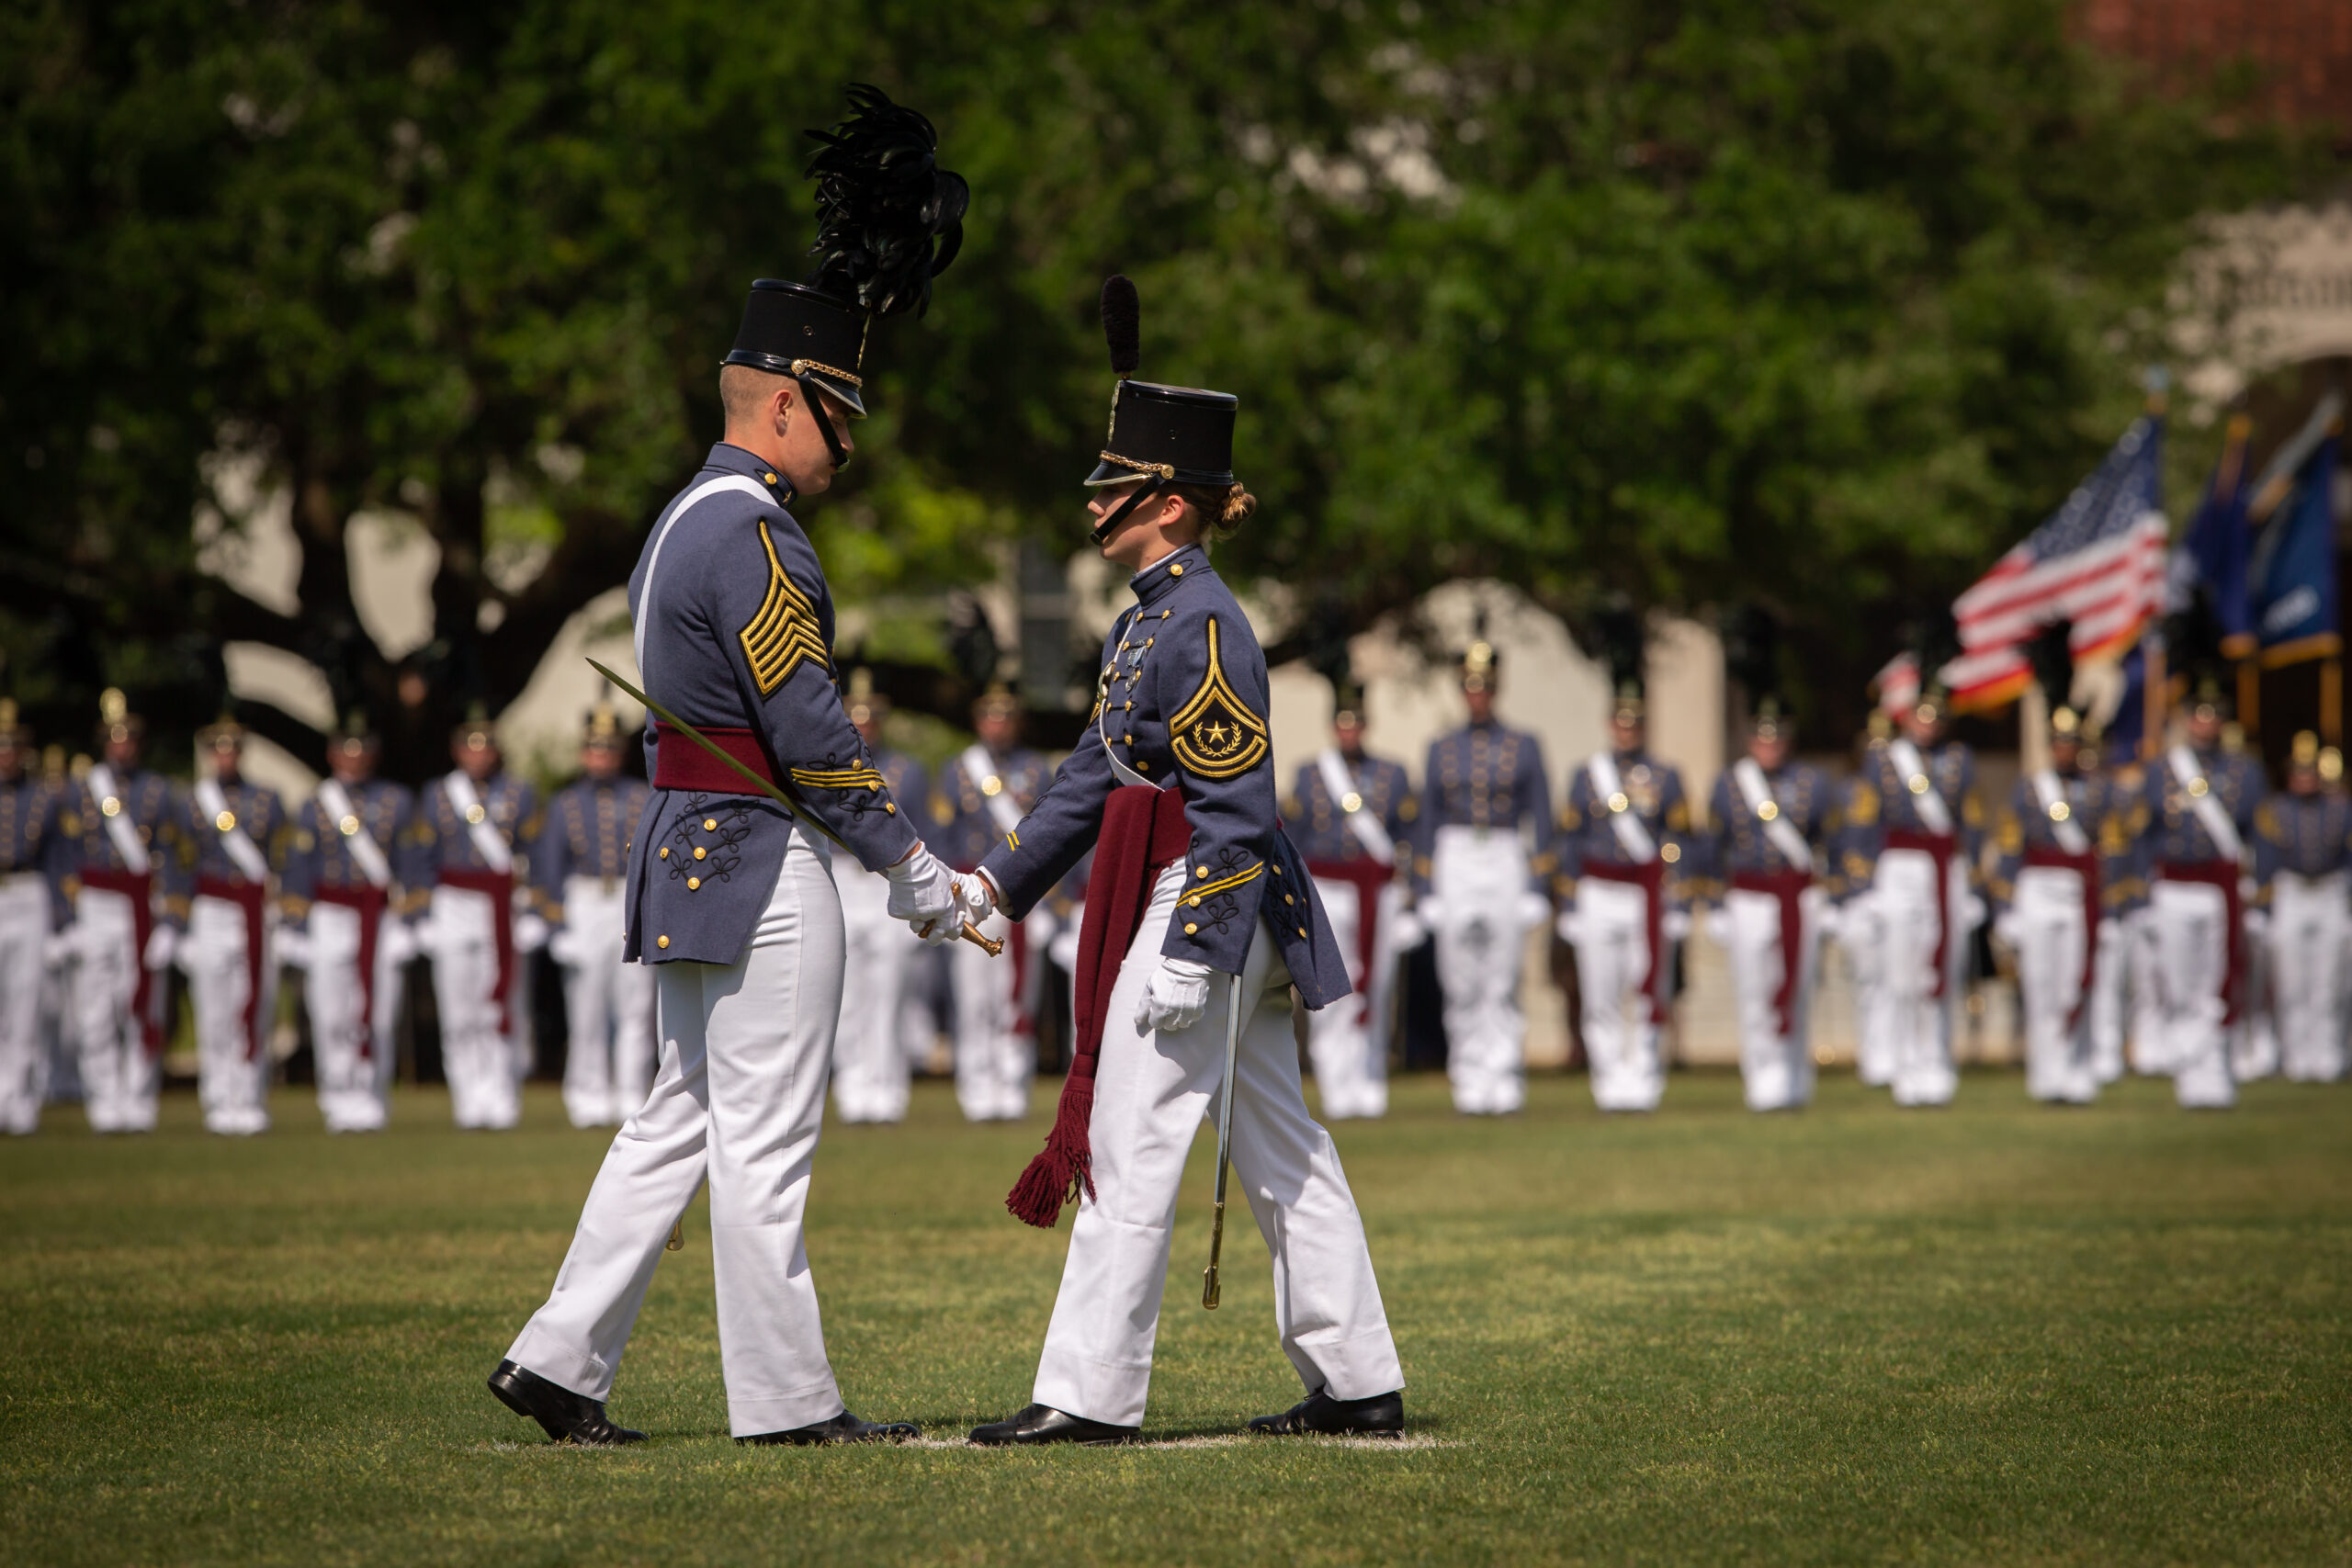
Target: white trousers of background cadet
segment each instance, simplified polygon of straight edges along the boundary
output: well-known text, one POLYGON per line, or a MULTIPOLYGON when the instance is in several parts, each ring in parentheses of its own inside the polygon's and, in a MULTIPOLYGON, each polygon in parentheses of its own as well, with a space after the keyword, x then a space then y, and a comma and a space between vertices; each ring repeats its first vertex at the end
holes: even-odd
POLYGON ((2222 889, 2206 883, 2157 878, 2151 891, 2151 911, 2156 953, 2155 981, 2161 1012, 2160 1060, 2175 1078, 2177 1102, 2188 1108, 2227 1108, 2236 1101, 2231 1068, 2231 1038, 2237 1027, 2226 1023, 2227 902, 2222 889))
POLYGON ((311 904, 307 923, 308 963, 303 992, 311 1021, 320 1112, 328 1133, 379 1131, 385 1126, 401 970, 395 934, 401 922, 388 911, 379 918, 372 1009, 368 1008, 358 964, 362 919, 356 908, 322 900, 311 904))
POLYGON ((40 1029, 40 1008, 51 915, 50 893, 44 877, 40 873, 19 873, 0 877, 0 1133, 21 1135, 36 1132, 50 1077, 49 1049, 40 1029))
POLYGON ((2342 963, 2352 916, 2346 875, 2341 872, 2312 879, 2280 872, 2273 880, 2269 921, 2273 987, 2280 1044, 2280 1068, 2288 1078, 2299 1081, 2329 1081, 2343 1075, 2345 1065, 2345 1023, 2342 963))
POLYGON ((195 897, 178 961, 188 977, 198 1057, 198 1097, 207 1131, 224 1135, 254 1135, 268 1129, 266 1092, 272 1063, 265 1045, 274 1020, 275 965, 265 927, 261 995, 254 1020, 264 1045, 256 1047, 245 1024, 245 1010, 253 987, 244 909, 234 901, 201 896, 195 897))
POLYGON ((1893 1099, 1898 1106, 1946 1105, 1954 1096, 1957 1081, 1951 1051, 1954 1015, 1964 989, 1973 926, 1970 922, 1966 862, 1956 852, 1947 866, 1943 995, 1935 995, 1938 928, 1936 862, 1925 850, 1887 849, 1879 857, 1871 896, 1881 918, 1884 1039, 1878 1043, 1891 1057, 1893 1099))
MULTIPOLYGON (((975 1122, 1023 1119, 1028 1113, 1028 1087, 1035 1071, 1036 1049, 1034 1033, 1020 1027, 1023 1000, 1016 992, 1016 974, 1010 949, 1011 922, 999 912, 979 926, 985 936, 1008 944, 1001 957, 992 960, 976 944, 961 941, 949 944, 955 1016, 954 1052, 956 1098, 966 1118, 975 1122)), ((1033 980, 1045 956, 1041 941, 1028 942, 1027 979, 1033 980)), ((1023 934, 1034 938, 1035 925, 1023 934)))
POLYGON ((1433 843, 1430 893, 1438 907, 1432 923, 1448 1050, 1448 1072, 1455 1110, 1467 1115, 1516 1112, 1525 1101, 1524 1021, 1518 996, 1527 924, 1521 906, 1529 888, 1528 861, 1517 832, 1448 825, 1438 829, 1433 843))
POLYGON ((1873 888, 1866 888, 1839 906, 1836 938, 1846 954, 1852 979, 1857 1077, 1863 1085, 1886 1088, 1894 1078, 1892 995, 1885 982, 1885 942, 1881 906, 1873 888))
MULTIPOLYGON (((1182 860, 1162 872, 1110 996, 1090 1127, 1094 1198, 1080 1202, 1033 1395, 1036 1403, 1111 1426, 1138 1427, 1144 1416, 1177 1201, 1189 1149, 1218 1104, 1232 977, 1212 972, 1207 1008, 1188 1030, 1138 1032, 1134 1018, 1184 882, 1182 860)), ((1232 1167, 1272 1255, 1276 1326, 1283 1348, 1309 1391, 1324 1387, 1336 1399, 1363 1398, 1403 1387, 1403 1376, 1374 1273, 1363 1224, 1330 1135, 1306 1113, 1286 991, 1291 977, 1262 920, 1244 964, 1232 1123, 1232 1167)))
MULTIPOLYGON (((1656 1110, 1665 1087, 1659 1026, 1643 987, 1651 963, 1646 892, 1638 886, 1586 875, 1578 881, 1573 927, 1581 1006, 1581 1021, 1593 1098, 1599 1109, 1611 1111, 1647 1111, 1656 1110)), ((1659 989, 1668 985, 1673 953, 1672 939, 1661 937, 1659 989)))
POLYGON ((1353 882, 1317 878, 1316 885, 1355 993, 1308 1015, 1308 1046, 1324 1119, 1378 1118, 1387 1109, 1386 1060, 1388 1006, 1396 964, 1391 937, 1398 913, 1398 895, 1393 884, 1383 886, 1377 892, 1372 974, 1364 975, 1361 942, 1363 889, 1353 882))
POLYGON ((2097 1098, 2099 1082, 2092 1041, 2092 1008, 2082 986, 2087 934, 2081 873, 2063 866, 2025 865, 2016 878, 2013 915, 2025 1042, 2027 1090, 2034 1100, 2086 1105, 2097 1098))
POLYGON ((2152 902, 2132 912, 2125 920, 2127 938, 2125 953, 2130 995, 2127 1017, 2128 1060, 2132 1072, 2147 1076, 2168 1076, 2172 1069, 2168 1024, 2160 974, 2162 956, 2157 918, 2152 902))
POLYGON ((451 1095, 453 1120, 459 1129, 505 1130, 519 1121, 518 1068, 512 1037, 517 1037, 526 988, 523 954, 517 950, 506 1005, 503 1011, 493 995, 498 972, 492 897, 472 889, 440 886, 432 894, 428 946, 431 953, 445 1074, 451 1095))
POLYGON ((1773 894, 1736 886, 1724 891, 1724 929, 1731 967, 1739 1034, 1742 1077, 1747 1106, 1762 1112, 1808 1105, 1814 1092, 1815 1072, 1810 1048, 1810 1009, 1817 974, 1821 913, 1827 896, 1815 886, 1798 896, 1800 954, 1787 1033, 1781 1032, 1777 999, 1786 975, 1781 899, 1773 894))
POLYGON ((625 919, 620 879, 579 875, 567 878, 564 890, 564 926, 558 957, 564 973, 569 1042, 562 1093, 568 1118, 573 1126, 620 1125, 645 1100, 655 1066, 655 980, 650 966, 623 961, 625 919))
POLYGON ((2132 941, 2128 918, 2104 912, 2099 923, 2094 971, 2093 996, 2088 1009, 2094 1077, 2101 1086, 2117 1081, 2124 1073, 2128 983, 2132 941))
MULTIPOLYGON (((85 1111, 92 1131, 102 1132, 152 1132, 156 1122, 160 1064, 148 1055, 134 1001, 143 954, 137 951, 134 915, 130 897, 113 890, 85 886, 75 897, 74 975, 71 989, 85 1111)), ((165 981, 159 974, 153 984, 160 987, 165 981)))
POLYGON ((744 1438, 828 1421, 844 1409, 824 1348, 817 1295, 803 1244, 802 1223, 841 1003, 844 939, 839 901, 822 849, 796 825, 772 896, 744 954, 730 965, 674 962, 656 965, 660 1062, 649 1098, 617 1133, 594 1184, 550 1295, 509 1348, 506 1358, 564 1388, 605 1401, 667 1237, 707 1175, 718 1328, 731 1434, 744 1438))
POLYGON ((905 923, 890 919, 888 908, 889 885, 887 877, 844 863, 836 872, 845 934, 844 981, 831 1069, 835 1110, 847 1122, 894 1122, 903 1121, 909 1109, 911 1064, 903 1042, 905 993, 912 958, 923 949, 905 923))

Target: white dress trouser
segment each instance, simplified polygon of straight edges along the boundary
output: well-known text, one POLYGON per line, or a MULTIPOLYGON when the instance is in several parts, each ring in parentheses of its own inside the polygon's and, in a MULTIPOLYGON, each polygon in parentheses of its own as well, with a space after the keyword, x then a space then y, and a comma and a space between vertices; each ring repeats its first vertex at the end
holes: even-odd
POLYGON ((1935 996, 1937 926, 1935 857, 1921 850, 1888 849, 1880 855, 1871 894, 1881 919, 1883 1042, 1879 1043, 1891 1057, 1893 1098, 1901 1106, 1943 1105, 1952 1100, 1958 1083, 1951 1051, 1955 1012, 1963 991, 1973 928, 1968 919, 1967 865, 1957 852, 1947 866, 1943 995, 1935 996))
POLYGON ((2101 1086, 2117 1081, 2124 1073, 2128 977, 2132 940, 2128 919, 2104 913, 2098 926, 2098 949, 2094 965, 2093 996, 2088 1010, 2094 1077, 2101 1086))
POLYGON ((911 1061, 905 1046, 904 999, 912 958, 923 949, 906 924, 891 919, 888 910, 889 883, 886 876, 843 864, 837 874, 846 942, 842 1001, 832 1058, 832 1089, 836 1111, 847 1122, 895 1122, 904 1120, 910 1104, 911 1061))
MULTIPOLYGON (((1036 1049, 1034 1031, 1021 1027, 1024 998, 1016 994, 1016 976, 1010 949, 1011 923, 1000 911, 979 925, 984 936, 1008 943, 1005 953, 995 960, 967 940, 948 943, 954 996, 954 1056, 956 1100, 969 1121, 1019 1120, 1027 1116, 1030 1082, 1035 1071, 1036 1049)), ((1028 966, 1032 981, 1044 956, 1042 941, 1028 941, 1028 966)), ((1023 935, 1034 939, 1039 926, 1032 925, 1023 935)))
POLYGON ((1869 1087, 1887 1087, 1894 1078, 1892 998, 1885 981, 1886 948, 1881 903, 1873 886, 1856 894, 1840 907, 1837 939, 1847 956, 1852 978, 1857 1043, 1856 1066, 1859 1081, 1869 1087))
POLYGON ((562 1092, 568 1118, 575 1127, 621 1124, 645 1100, 654 1069, 655 980, 650 966, 624 961, 625 915, 620 881, 583 875, 568 878, 564 893, 564 933, 561 940, 569 1039, 562 1092))
MULTIPOLYGON (((1138 1427, 1145 1411, 1180 1184, 1194 1137, 1216 1115, 1232 987, 1230 976, 1211 974, 1208 1006, 1192 1027, 1179 1032, 1137 1032, 1134 1018, 1184 882, 1182 860, 1162 873, 1110 997, 1090 1126, 1094 1198, 1080 1202, 1033 1395, 1036 1403, 1111 1426, 1138 1427)), ((1261 920, 1240 976, 1241 1025, 1231 1127, 1234 1179, 1247 1198, 1272 1258, 1276 1326, 1283 1348, 1308 1389, 1326 1388, 1335 1399, 1363 1398, 1403 1387, 1403 1374, 1384 1311, 1361 1219, 1330 1135, 1307 1115, 1285 991, 1290 976, 1261 920)))
POLYGON ((460 1128, 502 1130, 514 1127, 519 1118, 519 1071, 515 1050, 526 989, 523 955, 518 952, 504 1010, 493 996, 497 974, 493 901, 490 894, 441 885, 432 891, 430 942, 445 1073, 451 1095, 454 1122, 460 1128))
POLYGON ((2092 1042, 2092 1006, 2084 994, 2083 971, 2089 935, 2086 923, 2082 874, 2064 866, 2027 865, 2019 869, 2015 886, 2014 915, 2017 930, 2018 975, 2025 1039, 2027 1090, 2033 1099, 2064 1103, 2088 1103, 2097 1098, 2099 1082, 2092 1042))
POLYGON ((1815 1071, 1810 1047, 1810 1010, 1817 973, 1821 911, 1826 897, 1819 888, 1808 888, 1799 896, 1798 970, 1787 1033, 1782 1032, 1776 1001, 1786 974, 1781 900, 1773 894, 1734 886, 1725 890, 1724 908, 1739 1033, 1741 1067, 1747 1107, 1759 1112, 1805 1106, 1814 1095, 1815 1071))
MULTIPOLYGON (((1612 1111, 1649 1111, 1657 1108, 1664 1088, 1660 1027, 1642 987, 1650 968, 1647 894, 1636 885, 1586 876, 1578 882, 1574 924, 1582 1029, 1593 1098, 1599 1109, 1612 1111)), ((1672 964, 1673 942, 1662 937, 1658 962, 1663 969, 1672 964)))
MULTIPOLYGON (((206 1129, 218 1134, 250 1135, 267 1130, 267 1084, 272 1063, 266 1050, 254 1044, 245 1024, 245 1009, 254 986, 248 964, 248 934, 243 908, 233 901, 200 896, 194 898, 180 961, 188 976, 198 1056, 198 1098, 206 1129)), ((274 1015, 274 969, 265 926, 262 989, 254 1021, 265 1041, 274 1015)))
POLYGON ((1525 1098, 1524 1020, 1518 999, 1526 926, 1520 907, 1528 887, 1528 862, 1517 832, 1448 825, 1437 830, 1432 852, 1431 894, 1439 904, 1434 936, 1448 1049, 1448 1073, 1456 1111, 1471 1114, 1498 1114, 1519 1111, 1525 1098))
POLYGON ((2352 927, 2346 875, 2340 872, 2313 879, 2280 873, 2273 880, 2269 936, 2274 996, 2280 1045, 2280 1068, 2288 1078, 2300 1081, 2328 1081, 2342 1076, 2345 1069, 2345 1021, 2342 964, 2348 927, 2352 927))
POLYGON ((605 1400, 668 1235, 708 1175, 718 1337, 731 1434, 744 1438, 828 1421, 844 1409, 825 1350, 816 1292, 803 1243, 802 1223, 841 1000, 844 942, 839 901, 823 852, 796 825, 772 896, 743 956, 730 965, 674 962, 656 965, 660 1058, 650 1097, 617 1133, 594 1184, 550 1296, 514 1341, 506 1358, 560 1386, 596 1400, 605 1400))
POLYGON ((1325 1120, 1385 1116, 1387 1103, 1385 1025, 1396 960, 1390 936, 1399 909, 1395 886, 1384 885, 1376 894, 1373 974, 1365 976, 1361 953, 1363 888, 1353 882, 1317 878, 1316 885, 1354 993, 1308 1015, 1308 1047, 1325 1120))
POLYGON ((48 1089, 50 1061, 47 1043, 42 1036, 40 1015, 51 914, 50 894, 45 880, 39 873, 20 873, 0 877, 0 1133, 23 1135, 36 1132, 48 1089))
MULTIPOLYGON (((143 954, 137 951, 134 914, 130 897, 111 890, 85 886, 76 897, 74 976, 71 991, 86 1115, 94 1132, 151 1132, 155 1124, 161 1064, 148 1054, 134 1001, 143 954)), ((157 976, 153 984, 161 987, 164 977, 157 976)))
POLYGON ((401 976, 390 936, 398 918, 386 911, 379 919, 372 1009, 368 1008, 358 966, 361 914, 348 906, 322 901, 311 904, 307 921, 309 961, 304 982, 305 1003, 311 1019, 319 1106, 326 1130, 332 1133, 378 1131, 388 1122, 387 1092, 393 1064, 393 1036, 401 976))
POLYGON ((2231 1038, 2235 1027, 2226 1023, 2227 900, 2222 890, 2207 883, 2159 878, 2152 887, 2151 903, 2158 960, 2155 969, 2163 1017, 2162 1061, 2175 1077, 2177 1102, 2189 1108, 2225 1108, 2235 1103, 2234 1081, 2231 1070, 2231 1038))
POLYGON ((2132 1072, 2147 1076, 2168 1076, 2171 1071, 2169 1030, 2160 975, 2162 953, 2157 917, 2152 901, 2126 917, 2126 964, 2131 995, 2128 1031, 2128 1058, 2132 1072))

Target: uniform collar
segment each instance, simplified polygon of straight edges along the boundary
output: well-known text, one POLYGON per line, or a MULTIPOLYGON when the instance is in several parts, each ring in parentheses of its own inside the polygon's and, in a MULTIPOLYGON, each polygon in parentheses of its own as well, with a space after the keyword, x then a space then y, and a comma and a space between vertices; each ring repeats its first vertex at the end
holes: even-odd
POLYGON ((752 478, 768 488, 781 504, 787 502, 793 494, 791 484, 780 472, 746 449, 723 441, 713 446, 704 468, 752 478))
POLYGON ((1197 543, 1180 548, 1133 576, 1129 583, 1141 607, 1148 608, 1171 592, 1182 580, 1191 574, 1206 572, 1210 566, 1205 549, 1197 543))

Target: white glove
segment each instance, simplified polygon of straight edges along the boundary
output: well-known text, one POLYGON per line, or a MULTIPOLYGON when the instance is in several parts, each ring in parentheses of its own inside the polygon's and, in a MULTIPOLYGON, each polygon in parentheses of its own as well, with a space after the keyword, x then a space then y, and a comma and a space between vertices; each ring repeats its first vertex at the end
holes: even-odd
POLYGON ((583 958, 581 940, 577 932, 567 924, 551 931, 546 944, 548 956, 558 963, 569 966, 576 966, 583 958))
POLYGON ((280 965, 307 970, 310 962, 311 951, 308 931, 302 927, 289 925, 279 928, 273 938, 272 948, 276 960, 280 965))
POLYGON ((1542 926, 1552 911, 1551 902, 1542 894, 1530 890, 1520 893, 1514 900, 1513 912, 1517 921, 1523 929, 1534 929, 1542 926))
POLYGON ((518 952, 526 953, 536 952, 546 946, 550 937, 550 929, 545 919, 535 911, 526 911, 515 917, 513 922, 514 943, 518 952))
POLYGON ((1832 901, 1824 900, 1816 915, 1817 928, 1824 941, 1838 941, 1844 927, 1847 906, 1832 901))
POLYGON ((168 968, 174 964, 179 949, 179 931, 169 924, 158 924, 152 931, 143 954, 144 966, 150 971, 160 972, 168 968))
POLYGON ((43 948, 43 958, 46 967, 52 972, 60 970, 79 952, 79 927, 70 923, 46 938, 43 948))
POLYGON ((1391 922, 1390 940, 1392 947, 1399 953, 1419 947, 1431 935, 1418 910, 1408 909, 1397 912, 1391 922))
POLYGON ((890 885, 887 908, 889 919, 907 921, 918 935, 936 946, 958 933, 960 926, 952 917, 958 902, 956 881, 945 865, 920 843, 910 854, 883 872, 890 885))
POLYGON ((1726 910, 1717 908, 1707 910, 1704 917, 1704 930, 1710 940, 1718 946, 1727 948, 1731 946, 1733 935, 1732 923, 1726 910))
POLYGON ((1580 941, 1581 924, 1576 908, 1572 906, 1560 911, 1555 919, 1555 931, 1561 940, 1572 945, 1580 941))
POLYGON ((1986 905, 1981 897, 1972 893, 1965 897, 1962 908, 1963 927, 1972 931, 1984 923, 1988 913, 1986 905))
POLYGON ((1136 1014, 1137 1032, 1181 1032, 1197 1022, 1208 1000, 1209 965, 1192 960, 1164 957, 1148 977, 1136 1014))
POLYGON ((1424 930, 1432 933, 1446 922, 1446 906, 1434 895, 1425 895, 1416 899, 1412 912, 1417 917, 1424 930))
POLYGON ((2267 933, 2270 921, 2269 913, 2266 908, 2249 908, 2243 910, 2243 919, 2245 934, 2248 939, 2258 941, 2267 933))
POLYGON ((2011 950, 2020 950, 2023 944, 2024 925, 2015 909, 2004 910, 1993 922, 1992 934, 1995 939, 2011 950))
POLYGON ((378 939, 380 949, 386 955, 386 962, 396 969, 408 964, 417 956, 420 950, 416 929, 408 921, 393 918, 386 918, 379 922, 378 939))
POLYGON ((1684 910, 1671 909, 1662 912, 1660 919, 1661 935, 1668 941, 1681 942, 1687 939, 1692 927, 1690 914, 1684 910))

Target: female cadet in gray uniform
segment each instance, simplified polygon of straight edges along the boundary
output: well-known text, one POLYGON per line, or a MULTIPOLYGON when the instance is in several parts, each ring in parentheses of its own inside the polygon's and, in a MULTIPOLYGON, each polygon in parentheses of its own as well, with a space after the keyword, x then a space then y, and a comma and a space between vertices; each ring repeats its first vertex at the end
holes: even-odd
MULTIPOLYGON (((1136 603, 1107 637, 1093 725, 1014 833, 958 886, 968 913, 1025 915, 1100 839, 1080 963, 1092 953, 1102 1003, 1080 1027, 1080 1053, 1100 1052, 1072 1074, 1093 1089, 1071 1176, 1084 1190, 1030 1406, 971 1434, 982 1444, 1122 1441, 1139 1430, 1185 1155, 1221 1087, 1229 1004, 1243 1010, 1232 1115, 1233 1164, 1272 1252, 1281 1342, 1309 1393, 1291 1412, 1251 1424, 1266 1431, 1401 1431, 1403 1379, 1357 1210, 1330 1136, 1307 1115, 1290 1022, 1289 987, 1317 1009, 1349 994, 1344 966, 1301 856, 1278 825, 1264 659, 1238 604, 1212 569, 1203 537, 1232 529, 1255 509, 1231 472, 1232 396, 1135 382, 1133 286, 1114 277, 1103 292, 1118 385, 1108 446, 1089 483, 1100 487, 1092 536, 1106 558, 1131 569, 1136 603), (1170 852, 1132 856, 1106 828, 1115 792, 1145 785, 1181 792, 1182 813, 1170 852), (1118 899, 1103 868, 1125 860, 1141 872, 1125 902, 1143 908, 1129 944, 1102 936, 1118 899)), ((1011 1202, 1021 1217, 1049 1224, 1057 1201, 1032 1213, 1027 1177, 1011 1202)))

